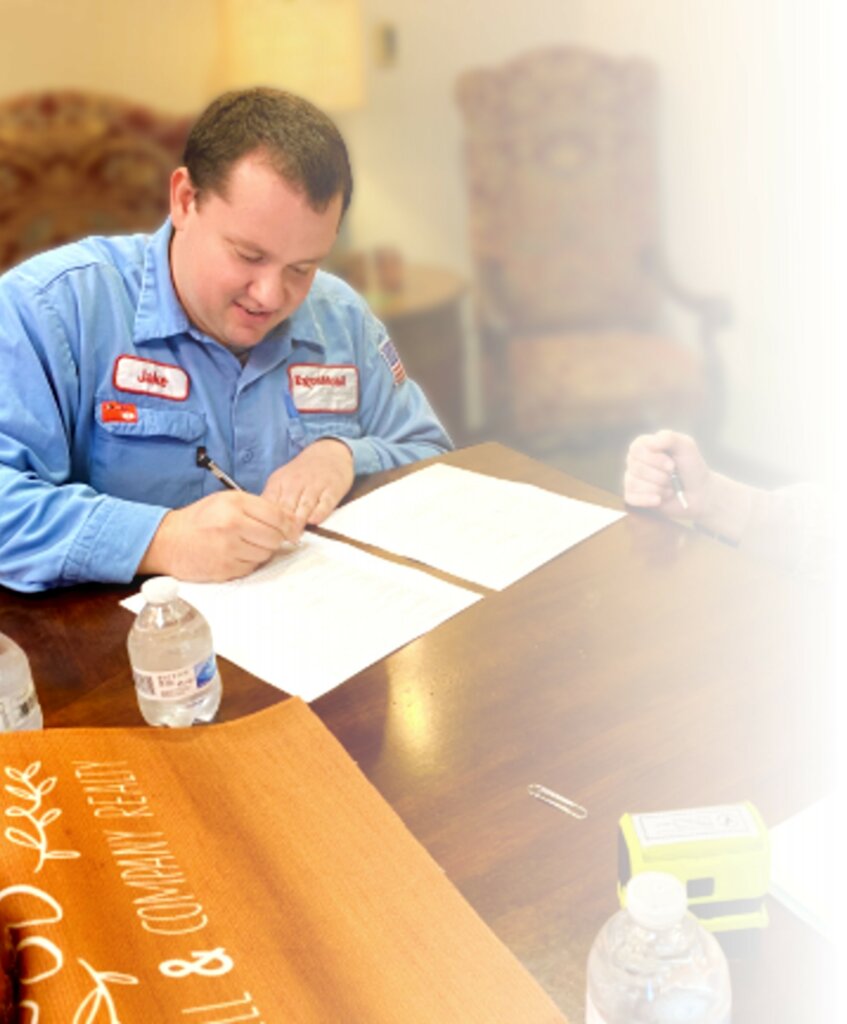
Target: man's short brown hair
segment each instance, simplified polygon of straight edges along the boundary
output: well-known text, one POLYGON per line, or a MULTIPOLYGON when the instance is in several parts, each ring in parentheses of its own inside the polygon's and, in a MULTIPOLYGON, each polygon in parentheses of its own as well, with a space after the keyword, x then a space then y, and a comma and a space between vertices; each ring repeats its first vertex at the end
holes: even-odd
POLYGON ((285 91, 263 87, 224 93, 209 105, 192 127, 185 146, 183 161, 200 196, 205 190, 224 195, 232 166, 249 152, 262 151, 275 171, 291 186, 304 192, 312 208, 321 213, 336 195, 342 195, 342 215, 349 206, 353 185, 348 151, 338 129, 329 117, 308 101, 285 91))

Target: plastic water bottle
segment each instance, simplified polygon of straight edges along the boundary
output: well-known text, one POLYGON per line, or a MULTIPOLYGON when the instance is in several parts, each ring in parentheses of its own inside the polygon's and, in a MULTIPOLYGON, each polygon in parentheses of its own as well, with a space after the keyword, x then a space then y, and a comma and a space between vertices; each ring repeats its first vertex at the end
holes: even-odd
POLYGON ((731 1017, 731 994, 727 960, 716 939, 687 910, 685 885, 669 873, 646 872, 635 875, 627 886, 627 907, 611 917, 600 931, 589 954, 586 1008, 586 1024, 729 1024, 731 1017))
POLYGON ((43 728, 43 716, 36 693, 27 656, 17 643, 4 634, 0 633, 0 731, 18 731, 39 729, 43 728))
POLYGON ((128 637, 128 648, 140 711, 148 724, 179 727, 212 721, 217 711, 221 700, 222 686, 216 662, 209 625, 200 612, 178 596, 178 582, 170 577, 157 577, 146 581, 140 588, 146 603, 136 618, 128 637))

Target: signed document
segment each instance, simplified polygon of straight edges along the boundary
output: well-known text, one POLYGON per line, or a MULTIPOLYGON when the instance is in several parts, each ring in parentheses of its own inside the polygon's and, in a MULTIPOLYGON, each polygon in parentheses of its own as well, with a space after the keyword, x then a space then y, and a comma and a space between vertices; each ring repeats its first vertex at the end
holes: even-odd
POLYGON ((228 1024, 237 1020, 266 1024, 515 1024, 564 1024, 564 1019, 541 989, 470 907, 313 712, 294 698, 239 721, 194 729, 76 729, 0 734, 0 790, 4 827, 0 842, 0 924, 16 948, 20 1022, 53 1024, 228 1024))
MULTIPOLYGON (((267 565, 244 578, 224 583, 180 583, 180 595, 200 610, 210 623, 216 652, 285 692, 311 701, 393 651, 425 633, 480 599, 479 595, 421 572, 313 533, 305 533, 299 547, 279 555, 267 565)), ((144 604, 140 593, 121 603, 136 613, 144 604)))
POLYGON ((460 578, 499 591, 581 541, 623 517, 623 512, 563 496, 530 484, 508 481, 445 464, 435 464, 405 476, 337 509, 323 524, 327 530, 424 563, 460 578))

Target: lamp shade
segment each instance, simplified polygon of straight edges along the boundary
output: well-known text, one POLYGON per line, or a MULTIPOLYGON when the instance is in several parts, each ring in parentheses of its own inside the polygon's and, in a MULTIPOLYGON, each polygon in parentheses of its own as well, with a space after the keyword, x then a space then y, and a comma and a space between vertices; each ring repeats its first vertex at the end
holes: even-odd
POLYGON ((364 98, 363 34, 360 0, 222 0, 221 88, 228 89, 265 85, 280 87, 303 96, 328 111, 345 111, 361 106, 364 98))

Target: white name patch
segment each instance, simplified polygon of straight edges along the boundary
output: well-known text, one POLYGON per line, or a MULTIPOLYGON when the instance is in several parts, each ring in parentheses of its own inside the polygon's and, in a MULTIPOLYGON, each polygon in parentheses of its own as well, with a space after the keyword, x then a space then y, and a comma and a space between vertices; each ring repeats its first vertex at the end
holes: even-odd
POLYGON ((296 409, 302 413, 355 413, 359 408, 359 375, 357 367, 349 365, 329 365, 297 364, 288 368, 290 393, 296 409))
POLYGON ((116 360, 113 375, 113 384, 119 390, 134 393, 150 394, 176 401, 184 401, 188 396, 190 384, 188 375, 181 367, 127 355, 122 355, 116 360))

